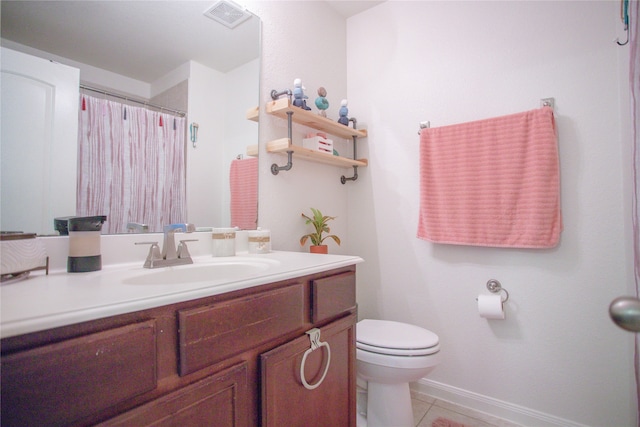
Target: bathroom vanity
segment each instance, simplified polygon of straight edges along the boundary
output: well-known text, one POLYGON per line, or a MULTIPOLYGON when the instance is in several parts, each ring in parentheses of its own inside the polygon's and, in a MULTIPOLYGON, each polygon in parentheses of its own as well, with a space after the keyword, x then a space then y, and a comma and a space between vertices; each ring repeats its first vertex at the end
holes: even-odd
MULTIPOLYGON (((250 273, 247 278, 194 280, 189 266, 172 268, 162 271, 170 275, 148 276, 159 272, 134 267, 74 275, 59 272, 2 287, 2 406, 1 421, 3 426, 47 425, 162 426, 356 426, 355 319, 355 264, 363 260, 356 257, 294 253, 274 253, 260 256, 272 262, 269 268, 250 273), (166 278, 183 276, 191 283, 180 284, 166 278), (314 345, 310 339, 316 327, 320 334, 314 345), (146 297, 140 297, 140 288, 146 288, 146 297), (48 292, 54 301, 46 301, 48 292), (46 314, 46 305, 54 307, 46 314)), ((195 268, 208 268, 209 257, 195 268)))

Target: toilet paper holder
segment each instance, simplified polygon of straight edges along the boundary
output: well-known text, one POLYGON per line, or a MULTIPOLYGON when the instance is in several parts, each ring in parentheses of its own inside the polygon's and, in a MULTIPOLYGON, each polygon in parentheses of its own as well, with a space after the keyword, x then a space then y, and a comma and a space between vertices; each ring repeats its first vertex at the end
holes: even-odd
POLYGON ((489 291, 493 293, 497 293, 504 292, 502 303, 505 303, 509 298, 509 294, 507 290, 503 288, 499 281, 494 279, 490 279, 487 283, 486 286, 489 291))

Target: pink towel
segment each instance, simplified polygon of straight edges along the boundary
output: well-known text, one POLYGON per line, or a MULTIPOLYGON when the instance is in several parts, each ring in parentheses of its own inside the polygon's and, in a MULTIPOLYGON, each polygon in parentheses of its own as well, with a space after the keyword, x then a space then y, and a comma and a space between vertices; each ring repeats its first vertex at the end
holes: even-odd
POLYGON ((420 206, 418 232, 419 238, 438 243, 497 247, 548 248, 557 246, 562 228, 559 191, 559 161, 553 110, 547 106, 532 111, 445 127, 422 129, 420 136, 420 206))
POLYGON ((230 194, 231 216, 231 226, 243 229, 256 229, 257 225, 258 183, 258 158, 248 158, 240 160, 233 160, 230 169, 230 194))

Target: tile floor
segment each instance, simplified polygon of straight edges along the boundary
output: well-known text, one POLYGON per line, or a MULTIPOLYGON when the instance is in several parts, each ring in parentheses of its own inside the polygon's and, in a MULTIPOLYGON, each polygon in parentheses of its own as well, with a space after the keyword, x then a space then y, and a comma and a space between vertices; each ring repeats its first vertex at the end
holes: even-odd
POLYGON ((416 427, 431 427, 432 423, 439 417, 443 417, 463 424, 469 427, 520 427, 519 425, 493 416, 464 407, 420 393, 411 391, 414 417, 414 422, 416 427))

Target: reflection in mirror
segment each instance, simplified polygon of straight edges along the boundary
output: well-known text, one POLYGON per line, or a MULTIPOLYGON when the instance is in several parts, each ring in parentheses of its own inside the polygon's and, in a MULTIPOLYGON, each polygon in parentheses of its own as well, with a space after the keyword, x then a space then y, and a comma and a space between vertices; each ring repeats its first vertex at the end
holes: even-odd
MULTIPOLYGON (((83 95, 142 108, 131 99, 144 101, 149 109, 173 125, 170 110, 185 111, 184 152, 186 190, 184 194, 186 218, 179 220, 203 227, 224 227, 257 228, 257 159, 247 155, 248 147, 256 147, 258 126, 256 121, 247 120, 246 112, 258 105, 259 87, 260 19, 230 1, 86 1, 4 1, 0 2, 2 46, 2 165, 0 230, 55 234, 53 218, 79 215, 78 206, 87 201, 78 188, 78 127, 83 95), (24 85, 25 77, 10 67, 5 59, 14 56, 19 65, 40 74, 28 78, 35 84, 24 85), (47 63, 67 75, 64 82, 44 83, 58 78, 59 71, 48 72, 47 63), (29 108, 27 101, 31 96, 51 110, 29 108), (79 91, 80 84, 99 91, 79 91), (71 117, 73 123, 61 121, 63 116, 71 117), (23 115, 16 106, 28 111, 23 115)), ((126 233, 126 224, 151 222, 146 217, 120 215, 121 226, 102 228, 126 233)), ((128 174, 150 167, 147 163, 135 163, 128 174)), ((181 199, 170 194, 162 194, 172 205, 181 199)), ((82 211, 82 215, 111 215, 107 212, 82 211)), ((122 168, 126 163, 114 161, 115 166, 122 168)), ((140 159, 148 159, 148 155, 136 155, 140 159)), ((119 202, 126 210, 129 202, 119 202)))

